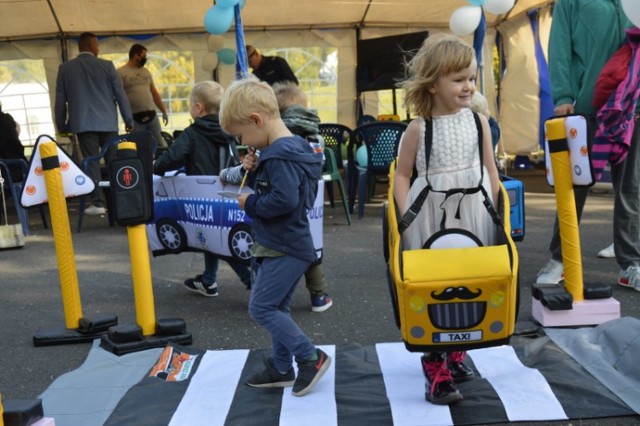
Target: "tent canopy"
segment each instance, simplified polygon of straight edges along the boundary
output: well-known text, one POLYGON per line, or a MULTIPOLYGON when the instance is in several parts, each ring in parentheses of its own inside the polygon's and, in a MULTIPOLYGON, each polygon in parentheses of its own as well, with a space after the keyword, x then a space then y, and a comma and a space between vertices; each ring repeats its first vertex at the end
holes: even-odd
MULTIPOLYGON (((0 0, 0 57, 5 61, 28 59, 42 60, 45 69, 48 94, 53 106, 58 65, 65 59, 77 56, 77 44, 73 39, 83 32, 89 31, 101 36, 100 54, 127 52, 136 35, 146 35, 144 43, 152 52, 162 50, 192 52, 195 63, 201 64, 209 54, 203 19, 215 0, 0 0)), ((356 124, 360 104, 364 114, 377 114, 378 99, 375 93, 358 93, 356 89, 357 40, 424 31, 431 33, 449 32, 449 20, 454 10, 471 4, 466 0, 247 0, 241 14, 246 42, 266 50, 287 47, 331 47, 337 50, 337 85, 336 108, 338 121, 353 128, 356 124)), ((502 128, 502 145, 508 153, 526 153, 537 150, 540 118, 538 76, 534 46, 536 42, 546 51, 550 22, 552 0, 515 0, 515 6, 503 16, 485 12, 487 30, 483 50, 483 72, 479 86, 490 101, 491 112, 499 121, 502 128), (493 59, 493 46, 498 33, 503 39, 503 57, 507 72, 496 86, 491 70, 493 59), (540 22, 539 38, 535 41, 528 12, 536 10, 531 18, 540 22)), ((235 78, 234 66, 217 67, 217 80, 225 86, 235 78)), ((211 71, 195 66, 194 82, 211 79, 211 71)), ((227 46, 235 46, 234 31, 232 27, 223 37, 227 46)))
MULTIPOLYGON (((48 37, 59 35, 78 35, 86 30, 102 35, 143 34, 202 32, 205 13, 213 4, 213 0, 192 0, 186 1, 164 0, 0 0, 0 39, 13 40, 48 37)), ((270 0, 248 0, 242 14, 245 30, 306 29, 369 27, 432 28, 448 28, 449 17, 456 8, 471 4, 464 0, 270 0)), ((492 27, 506 18, 513 18, 536 6, 550 2, 546 0, 516 0, 514 8, 505 16, 498 16, 487 13, 487 26, 492 27)))

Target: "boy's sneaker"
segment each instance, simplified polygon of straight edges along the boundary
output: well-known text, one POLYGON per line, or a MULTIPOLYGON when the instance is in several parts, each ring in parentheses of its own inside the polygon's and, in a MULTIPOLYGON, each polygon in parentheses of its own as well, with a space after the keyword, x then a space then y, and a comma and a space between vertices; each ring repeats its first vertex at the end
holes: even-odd
POLYGON ((636 266, 632 266, 620 271, 618 280, 618 284, 625 287, 631 288, 635 290, 640 292, 640 267, 636 266))
POLYGON ((463 399, 462 394, 454 387, 451 372, 447 367, 443 354, 430 354, 421 356, 421 363, 426 380, 425 389, 425 399, 430 402, 437 405, 446 405, 457 402, 463 399))
POLYGON ((292 394, 295 396, 302 396, 311 391, 311 390, 331 365, 331 359, 325 352, 320 349, 316 349, 317 360, 313 361, 297 361, 298 367, 298 375, 293 386, 292 394))
POLYGON ((330 308, 333 305, 332 298, 326 293, 319 296, 311 296, 312 312, 322 312, 330 308))
POLYGON ((253 387, 288 387, 293 385, 295 380, 295 374, 293 368, 291 368, 284 374, 279 373, 273 366, 270 358, 266 358, 264 361, 265 369, 254 374, 244 383, 247 385, 253 387))
POLYGON ((91 206, 85 209, 84 213, 88 215, 105 215, 106 211, 105 207, 92 205, 91 206))
POLYGON ((217 283, 208 284, 204 282, 201 275, 197 275, 195 278, 191 278, 184 281, 184 286, 190 291, 198 293, 206 297, 214 297, 218 296, 217 283))
POLYGON ((563 264, 551 258, 548 263, 538 272, 537 277, 536 284, 558 284, 565 279, 564 278, 563 264))
POLYGON ((450 352, 447 356, 447 366, 451 372, 452 380, 453 378, 454 383, 458 383, 467 381, 473 379, 475 375, 472 369, 465 365, 464 360, 466 357, 466 351, 456 351, 450 352))
POLYGON ((613 243, 598 252, 597 256, 601 258, 615 258, 614 244, 613 243))

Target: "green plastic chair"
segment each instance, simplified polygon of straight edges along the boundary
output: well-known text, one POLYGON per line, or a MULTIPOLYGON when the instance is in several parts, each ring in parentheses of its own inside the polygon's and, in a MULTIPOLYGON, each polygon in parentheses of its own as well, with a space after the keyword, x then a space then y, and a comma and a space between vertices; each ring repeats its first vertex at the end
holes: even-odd
POLYGON ((331 148, 325 147, 324 149, 326 171, 322 174, 323 182, 332 184, 332 182, 337 181, 338 187, 346 216, 348 221, 348 224, 351 225, 351 217, 344 189, 342 177, 338 169, 334 152, 331 148))

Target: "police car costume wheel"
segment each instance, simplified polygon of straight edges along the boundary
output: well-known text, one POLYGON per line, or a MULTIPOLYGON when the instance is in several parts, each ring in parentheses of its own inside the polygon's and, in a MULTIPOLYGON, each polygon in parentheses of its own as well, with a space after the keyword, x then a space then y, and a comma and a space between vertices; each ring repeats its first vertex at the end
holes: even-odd
POLYGON ((249 226, 245 224, 238 224, 234 226, 229 234, 228 241, 229 250, 231 253, 233 258, 237 260, 248 262, 251 256, 250 249, 253 244, 253 238, 251 234, 249 226))
POLYGON ((168 251, 175 253, 181 252, 185 249, 187 240, 186 235, 183 229, 176 221, 168 219, 160 219, 156 226, 156 232, 159 240, 163 247, 168 251))

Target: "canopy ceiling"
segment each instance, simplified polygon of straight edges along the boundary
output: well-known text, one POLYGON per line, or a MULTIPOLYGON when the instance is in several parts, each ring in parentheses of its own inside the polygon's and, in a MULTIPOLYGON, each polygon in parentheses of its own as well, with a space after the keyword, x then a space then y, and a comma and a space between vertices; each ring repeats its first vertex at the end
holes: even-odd
MULTIPOLYGON (((86 30, 101 35, 203 32, 203 20, 206 12, 214 3, 210 0, 0 0, 0 39, 13 40, 48 37, 60 35, 76 35, 86 30)), ((447 28, 450 14, 459 7, 470 4, 465 0, 246 0, 246 5, 242 12, 243 24, 247 30, 256 29, 284 29, 394 27, 447 28)), ((535 6, 549 2, 549 0, 516 0, 515 6, 507 16, 486 15, 487 25, 491 27, 508 17, 512 18, 535 6)))

